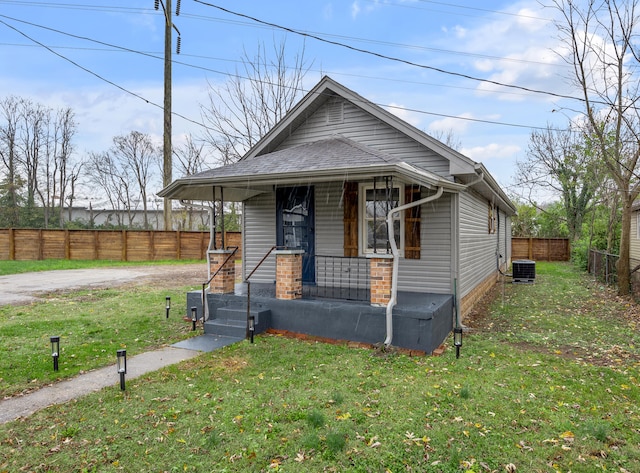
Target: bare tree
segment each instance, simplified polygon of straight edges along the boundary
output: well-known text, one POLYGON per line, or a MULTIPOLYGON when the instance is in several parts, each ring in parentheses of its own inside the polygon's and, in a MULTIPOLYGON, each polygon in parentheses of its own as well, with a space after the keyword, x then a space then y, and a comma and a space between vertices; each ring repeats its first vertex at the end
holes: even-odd
POLYGON ((106 196, 115 212, 117 225, 123 227, 125 224, 123 217, 126 212, 128 219, 127 225, 133 225, 133 207, 135 204, 132 200, 132 185, 130 177, 123 169, 111 153, 109 151, 100 153, 91 152, 86 162, 87 168, 87 174, 91 182, 97 186, 106 196))
POLYGON ((39 186, 39 169, 46 142, 46 133, 45 129, 48 124, 49 118, 49 110, 39 104, 35 104, 27 99, 20 102, 21 106, 20 113, 20 127, 18 133, 18 146, 20 153, 18 159, 24 170, 26 176, 27 194, 26 198, 28 207, 32 209, 35 205, 35 198, 37 194, 39 186))
MULTIPOLYGON (((68 221, 72 220, 73 203, 76 197, 75 190, 76 190, 76 186, 82 175, 82 170, 84 166, 84 162, 80 162, 74 164, 71 168, 67 176, 68 191, 65 195, 68 202, 68 221)), ((63 224, 63 218, 61 214, 61 227, 63 224)))
POLYGON ((553 4, 562 15, 562 21, 557 23, 561 37, 571 53, 569 60, 573 68, 572 78, 581 91, 585 103, 583 113, 593 132, 605 166, 621 194, 622 222, 620 245, 620 256, 617 269, 619 294, 628 294, 630 290, 630 253, 631 209, 633 202, 640 193, 640 179, 636 172, 640 151, 640 118, 638 105, 640 82, 640 45, 636 38, 639 19, 637 9, 639 0, 589 0, 580 3, 570 0, 553 0, 553 4))
POLYGON ((18 226, 20 218, 19 211, 19 205, 20 199, 19 190, 21 186, 21 181, 18 169, 18 152, 17 145, 19 121, 19 105, 20 99, 11 95, 0 102, 0 117, 4 123, 0 124, 0 158, 4 167, 4 179, 1 180, 2 190, 1 198, 2 204, 2 209, 0 211, 3 216, 0 221, 4 225, 11 227, 18 226))
POLYGON ((462 143, 458 137, 457 137, 452 129, 445 130, 438 130, 429 134, 446 145, 450 148, 459 151, 462 147, 462 143))
POLYGON ((118 164, 120 168, 124 171, 124 175, 129 175, 134 179, 137 186, 137 191, 143 207, 143 224, 145 229, 149 229, 148 212, 148 203, 147 199, 148 193, 148 186, 152 177, 152 164, 160 161, 160 153, 149 136, 137 131, 132 131, 127 135, 117 136, 112 139, 114 144, 111 154, 118 164))
POLYGON ((76 124, 74 114, 70 108, 58 110, 55 126, 56 130, 55 137, 57 145, 57 151, 55 155, 58 172, 57 178, 58 188, 59 221, 62 228, 64 220, 63 214, 67 195, 70 195, 69 204, 71 208, 74 198, 75 184, 79 178, 83 163, 75 164, 71 163, 71 157, 74 150, 72 142, 73 137, 76 131, 76 124))
POLYGON ((72 157, 73 150, 72 139, 76 130, 76 126, 72 109, 60 109, 54 117, 51 110, 46 110, 42 131, 42 146, 38 156, 39 163, 38 168, 38 182, 36 188, 36 192, 40 198, 40 203, 42 207, 45 228, 49 227, 50 219, 54 214, 57 206, 59 225, 63 226, 63 217, 65 198, 69 183, 68 167, 72 157))
POLYGON ((295 104, 302 93, 302 82, 308 70, 304 57, 304 49, 293 57, 292 64, 288 61, 286 51, 286 42, 273 45, 273 59, 269 59, 264 44, 259 45, 254 57, 245 50, 241 59, 242 65, 233 78, 218 88, 210 86, 209 103, 201 107, 203 120, 207 125, 204 140, 215 152, 219 160, 224 164, 236 161, 264 136, 295 104))
MULTIPOLYGON (((530 204, 535 204, 534 192, 550 193, 561 198, 570 239, 574 242, 580 238, 584 219, 592 207, 601 181, 597 148, 595 154, 580 131, 569 128, 562 130, 548 126, 545 130, 532 132, 527 153, 528 159, 517 163, 516 181, 521 189, 529 189, 529 196, 524 196, 530 204)), ((543 211, 543 207, 537 209, 543 211)))
MULTIPOLYGON (((174 148, 174 154, 177 158, 178 168, 178 174, 185 176, 193 175, 203 171, 206 163, 206 156, 204 152, 204 142, 196 143, 192 135, 189 134, 186 138, 186 142, 181 145, 174 148)), ((179 222, 180 228, 184 228, 193 229, 193 217, 194 211, 193 207, 189 207, 186 212, 181 213, 181 222, 179 222)), ((204 225, 205 222, 200 222, 204 225)))

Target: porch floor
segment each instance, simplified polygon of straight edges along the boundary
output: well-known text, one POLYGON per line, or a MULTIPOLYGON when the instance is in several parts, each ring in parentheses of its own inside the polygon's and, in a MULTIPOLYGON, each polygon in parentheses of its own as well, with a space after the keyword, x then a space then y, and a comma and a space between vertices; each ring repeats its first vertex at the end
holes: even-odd
MULTIPOLYGON (((260 314, 260 330, 269 328, 328 338, 375 344, 384 343, 386 336, 386 307, 373 307, 369 302, 322 298, 311 299, 281 300, 275 298, 275 284, 251 283, 251 314, 260 314)), ((393 346, 431 353, 440 346, 453 328, 453 296, 449 294, 399 292, 397 305, 393 308, 393 346)), ((208 294, 209 321, 216 322, 216 318, 227 319, 233 311, 246 322, 247 284, 237 284, 235 294, 208 294)), ((201 292, 188 293, 187 307, 197 306, 201 314, 201 292)))

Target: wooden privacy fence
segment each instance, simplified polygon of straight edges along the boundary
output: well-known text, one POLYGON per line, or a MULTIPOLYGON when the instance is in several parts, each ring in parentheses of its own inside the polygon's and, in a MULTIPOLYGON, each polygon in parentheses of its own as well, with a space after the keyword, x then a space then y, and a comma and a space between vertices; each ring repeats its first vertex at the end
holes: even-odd
MULTIPOLYGON (((110 230, 68 230, 36 229, 0 229, 0 260, 33 260, 54 259, 87 260, 142 261, 192 259, 205 259, 210 237, 209 232, 110 230)), ((226 232, 226 246, 239 246, 238 258, 241 258, 241 234, 237 232, 226 232)), ((217 241, 220 248, 221 234, 217 233, 217 241)))
POLYGON ((532 238, 512 237, 511 245, 512 251, 512 260, 526 259, 537 261, 570 261, 570 244, 569 239, 563 238, 532 238))

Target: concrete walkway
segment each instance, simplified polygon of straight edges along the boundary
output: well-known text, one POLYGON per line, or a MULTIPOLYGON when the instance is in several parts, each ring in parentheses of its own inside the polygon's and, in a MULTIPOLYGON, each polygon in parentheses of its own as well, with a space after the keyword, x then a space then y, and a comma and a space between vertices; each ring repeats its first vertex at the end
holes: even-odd
MULTIPOLYGON (((114 365, 85 373, 70 379, 47 386, 26 395, 13 397, 0 401, 0 425, 23 417, 27 417, 39 410, 57 404, 61 404, 102 389, 109 386, 119 385, 120 378, 114 365)), ((125 380, 127 382, 145 374, 182 361, 193 358, 204 352, 208 352, 239 341, 240 339, 228 337, 219 337, 211 335, 201 335, 180 342, 172 346, 127 358, 127 372, 125 380)))

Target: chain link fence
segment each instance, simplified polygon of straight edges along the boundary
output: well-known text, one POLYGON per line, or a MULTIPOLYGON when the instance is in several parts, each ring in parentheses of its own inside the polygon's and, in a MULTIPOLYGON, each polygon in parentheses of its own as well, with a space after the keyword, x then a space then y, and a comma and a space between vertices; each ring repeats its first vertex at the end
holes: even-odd
POLYGON ((612 285, 616 285, 618 280, 617 275, 617 263, 619 259, 619 255, 614 255, 606 252, 593 249, 589 250, 588 270, 589 274, 593 275, 595 279, 604 283, 612 285))

